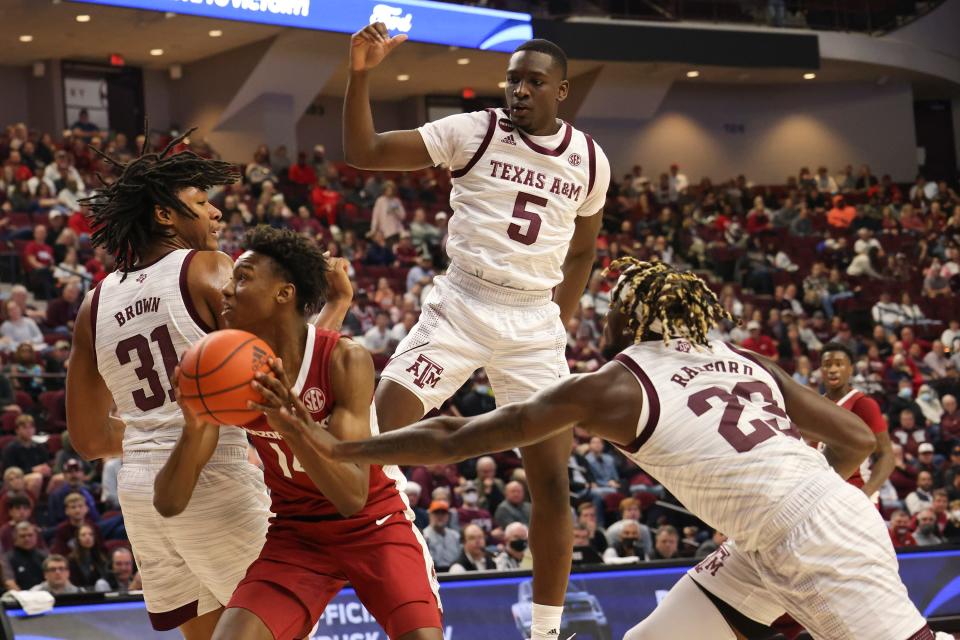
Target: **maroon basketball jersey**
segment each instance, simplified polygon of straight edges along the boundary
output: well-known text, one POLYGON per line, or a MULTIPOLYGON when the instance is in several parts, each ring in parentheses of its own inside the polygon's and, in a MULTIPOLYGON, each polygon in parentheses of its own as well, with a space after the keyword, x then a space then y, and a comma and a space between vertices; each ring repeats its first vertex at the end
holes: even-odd
MULTIPOLYGON (((335 517, 339 515, 335 507, 314 484, 281 436, 270 427, 264 415, 243 427, 250 434, 264 466, 265 483, 270 490, 272 502, 271 510, 279 516, 335 517)), ((331 388, 329 369, 330 357, 340 337, 338 333, 317 328, 309 324, 307 341, 301 367, 293 388, 315 421, 325 428, 337 403, 331 388)), ((370 464, 370 487, 366 506, 353 517, 375 517, 407 510, 399 490, 398 483, 402 475, 396 467, 385 468, 370 464)), ((375 413, 371 411, 371 431, 376 434, 375 413)))

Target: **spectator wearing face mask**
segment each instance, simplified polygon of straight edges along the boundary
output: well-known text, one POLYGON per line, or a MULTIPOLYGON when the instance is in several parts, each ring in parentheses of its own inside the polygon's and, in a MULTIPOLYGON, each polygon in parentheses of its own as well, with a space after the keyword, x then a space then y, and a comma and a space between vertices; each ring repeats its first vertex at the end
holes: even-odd
POLYGON ((532 567, 532 559, 527 555, 528 541, 528 530, 526 524, 515 522, 507 526, 504 535, 504 549, 494 559, 497 570, 502 571, 530 568, 532 567))
MULTIPOLYGON (((606 535, 608 543, 611 547, 616 546, 620 539, 620 534, 623 527, 627 522, 632 521, 640 523, 642 515, 641 504, 636 498, 623 498, 618 506, 621 518, 606 528, 606 535)), ((640 542, 643 552, 640 557, 644 557, 653 550, 652 536, 649 528, 643 524, 639 524, 640 532, 640 542)))
POLYGON ((470 571, 484 571, 497 570, 493 555, 486 550, 486 534, 478 525, 470 524, 463 527, 462 532, 462 541, 463 549, 460 556, 450 569, 450 573, 462 573, 470 571))
POLYGON ((641 526, 636 520, 625 520, 621 528, 619 542, 605 550, 603 554, 603 559, 607 562, 619 559, 623 559, 634 558, 638 561, 644 557, 645 551, 641 538, 641 526))
POLYGON ((479 492, 475 481, 466 481, 462 488, 461 492, 462 506, 457 509, 460 527, 464 528, 469 525, 476 525, 483 531, 485 535, 490 536, 493 531, 493 521, 491 513, 487 510, 479 506, 479 492))

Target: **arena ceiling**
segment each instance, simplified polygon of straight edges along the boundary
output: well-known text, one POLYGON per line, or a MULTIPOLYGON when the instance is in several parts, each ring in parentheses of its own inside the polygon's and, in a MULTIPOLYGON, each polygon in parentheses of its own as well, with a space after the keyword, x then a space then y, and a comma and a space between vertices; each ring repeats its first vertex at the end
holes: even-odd
MULTIPOLYGON (((128 64, 153 69, 166 69, 176 64, 182 65, 258 41, 269 39, 286 30, 278 27, 51 0, 0 0, 0 65, 27 66, 38 60, 63 59, 106 62, 111 54, 120 54, 128 64), (77 22, 77 15, 89 15, 89 21, 77 22), (163 49, 163 56, 150 55, 153 49, 163 49), (20 42, 24 35, 32 36, 31 42, 20 42), (219 37, 211 37, 210 31, 220 31, 219 37)), ((463 87, 471 87, 479 94, 494 94, 503 75, 504 55, 428 44, 407 43, 383 64, 382 79, 374 84, 374 98, 386 100, 400 99, 414 95, 459 93, 463 87), (462 57, 470 60, 468 65, 457 64, 462 57), (396 78, 405 75, 410 78, 402 83, 396 78)), ((570 70, 572 76, 587 73, 601 64, 622 67, 643 82, 683 82, 776 84, 805 82, 796 69, 759 69, 701 66, 699 78, 689 79, 686 74, 694 69, 689 65, 674 63, 642 63, 573 61, 570 70)), ((823 60, 815 82, 880 83, 909 80, 921 95, 944 96, 957 95, 957 88, 938 80, 906 70, 848 61, 823 60)), ((345 63, 323 88, 324 95, 342 95, 346 79, 345 63)), ((347 35, 317 32, 314 37, 341 40, 346 59, 347 35)))

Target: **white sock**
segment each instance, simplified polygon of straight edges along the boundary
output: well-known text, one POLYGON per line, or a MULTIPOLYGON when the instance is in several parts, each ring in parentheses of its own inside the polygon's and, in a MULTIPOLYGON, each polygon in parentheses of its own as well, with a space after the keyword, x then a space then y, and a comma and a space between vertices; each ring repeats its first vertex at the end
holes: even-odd
POLYGON ((559 637, 559 632, 563 610, 563 606, 558 606, 542 605, 534 603, 532 609, 531 640, 564 640, 559 637))

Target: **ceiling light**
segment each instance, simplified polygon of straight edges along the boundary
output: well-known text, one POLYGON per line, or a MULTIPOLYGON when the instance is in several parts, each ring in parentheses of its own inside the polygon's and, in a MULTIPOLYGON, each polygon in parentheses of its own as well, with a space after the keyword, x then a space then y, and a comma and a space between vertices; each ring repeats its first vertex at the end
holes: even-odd
POLYGON ((33 36, 31 35, 22 35, 19 37, 19 41, 23 43, 28 43, 33 41, 33 36))
POLYGON ((407 74, 399 74, 397 77, 397 81, 401 82, 405 82, 409 80, 410 76, 407 74))
POLYGON ((166 12, 164 17, 168 19, 176 17, 178 15, 174 12, 166 12))
POLYGON ((466 65, 470 63, 470 59, 468 58, 460 58, 456 61, 458 65, 466 65))
POLYGON ((700 76, 700 72, 696 70, 693 70, 686 72, 686 77, 691 78, 696 78, 700 76))
POLYGON ((816 74, 811 72, 807 72, 809 73, 804 73, 802 77, 806 80, 811 80, 816 78, 816 74))
POLYGON ((150 51, 150 55, 153 56, 161 56, 164 54, 164 50, 159 48, 155 48, 157 49, 151 49, 150 51))
POLYGON ((91 16, 86 14, 81 14, 76 16, 76 21, 80 23, 85 23, 90 22, 91 18, 91 16))
POLYGON ((506 88, 507 84, 505 81, 500 81, 497 86, 502 89, 506 88))
POLYGON ((216 38, 217 37, 221 37, 223 34, 222 30, 216 29, 215 30, 211 30, 208 32, 208 36, 216 38))

